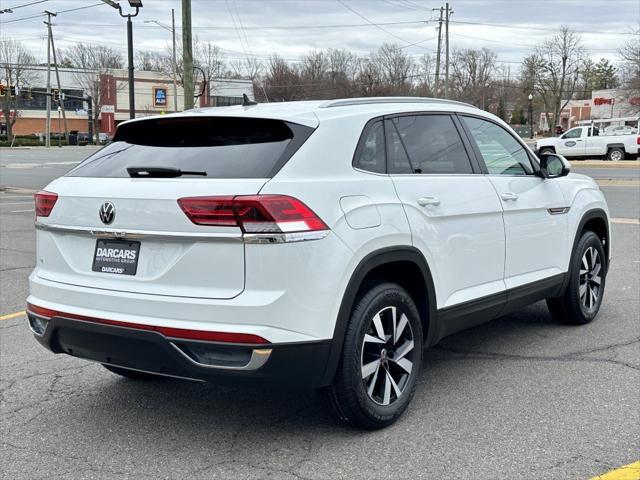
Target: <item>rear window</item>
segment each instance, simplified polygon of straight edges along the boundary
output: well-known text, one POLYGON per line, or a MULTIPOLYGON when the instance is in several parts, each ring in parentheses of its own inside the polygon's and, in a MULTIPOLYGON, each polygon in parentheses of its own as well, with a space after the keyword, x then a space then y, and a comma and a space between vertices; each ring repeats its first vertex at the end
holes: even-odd
POLYGON ((172 168, 187 171, 206 172, 206 178, 272 178, 313 132, 313 128, 279 120, 232 117, 180 117, 145 120, 122 125, 118 128, 112 143, 95 153, 69 172, 66 176, 87 177, 130 177, 127 168, 145 167, 172 168))

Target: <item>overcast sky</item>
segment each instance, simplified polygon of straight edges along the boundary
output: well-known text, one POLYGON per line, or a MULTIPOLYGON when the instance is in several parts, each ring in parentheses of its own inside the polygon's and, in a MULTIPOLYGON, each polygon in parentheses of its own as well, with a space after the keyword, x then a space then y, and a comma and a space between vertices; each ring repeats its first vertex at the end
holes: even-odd
MULTIPOLYGON (((292 61, 309 50, 327 48, 346 48, 363 55, 385 42, 393 42, 405 47, 408 53, 416 57, 426 53, 434 54, 437 47, 437 13, 431 10, 442 6, 445 2, 414 0, 192 0, 193 35, 214 42, 223 49, 230 60, 250 55, 264 58, 275 52, 292 61)), ((521 59, 540 42, 553 34, 553 30, 564 24, 579 32, 584 45, 594 60, 604 57, 619 63, 617 51, 624 42, 635 37, 629 33, 640 27, 640 0, 568 0, 452 0, 453 15, 450 30, 452 48, 487 47, 497 52, 499 61, 508 64, 517 72, 521 59)), ((28 45, 39 60, 46 59, 46 28, 39 15, 45 10, 60 12, 54 23, 54 36, 57 48, 66 48, 78 42, 88 42, 114 47, 126 53, 126 23, 114 9, 95 0, 45 0, 33 5, 15 8, 39 0, 0 0, 0 9, 13 8, 13 13, 0 14, 0 35, 20 40, 28 45)), ((144 6, 134 21, 134 49, 164 51, 170 44, 171 32, 147 21, 154 20, 169 26, 171 22, 171 9, 175 8, 179 42, 181 37, 181 0, 143 0, 144 6)), ((120 0, 124 10, 129 11, 127 0, 120 0)))

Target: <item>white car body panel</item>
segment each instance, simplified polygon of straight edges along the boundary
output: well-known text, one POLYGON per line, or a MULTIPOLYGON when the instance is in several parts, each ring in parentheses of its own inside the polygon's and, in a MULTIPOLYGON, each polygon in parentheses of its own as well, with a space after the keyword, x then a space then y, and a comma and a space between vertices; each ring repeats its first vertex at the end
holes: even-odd
POLYGON ((505 289, 503 280, 505 240, 501 205, 488 178, 480 175, 392 175, 399 197, 403 203, 412 232, 412 242, 424 255, 435 278, 439 279, 435 286, 438 308, 444 308, 476 298, 500 292, 505 289), (436 199, 440 204, 421 206, 417 200, 429 197, 436 199))
MULTIPOLYGON (((128 278, 90 271, 95 237, 38 231, 38 263, 30 278, 31 303, 80 315, 111 318, 142 324, 259 335, 274 344, 332 339, 338 313, 346 288, 358 264, 374 251, 402 246, 419 248, 433 275, 438 309, 454 306, 566 271, 576 230, 584 212, 594 208, 607 209, 603 196, 593 181, 577 175, 555 179, 497 177, 488 175, 389 175, 358 171, 352 165, 353 155, 365 124, 374 117, 402 112, 441 111, 481 114, 473 107, 443 103, 401 103, 322 108, 323 101, 195 110, 165 117, 208 115, 282 119, 317 129, 272 179, 95 179, 62 177, 45 188, 60 195, 50 217, 38 219, 43 224, 104 229, 97 212, 104 201, 116 203, 118 229, 189 234, 206 232, 213 238, 206 240, 141 239, 143 251, 153 254, 138 266, 141 274, 128 278), (320 240, 278 244, 247 244, 224 236, 241 236, 238 228, 201 226, 191 223, 177 205, 177 198, 188 196, 255 194, 286 194, 305 202, 329 227, 330 233, 320 240), (440 200, 439 206, 418 206, 417 198, 433 196, 440 200), (500 200, 502 190, 517 193, 519 197, 513 204, 500 200), (570 206, 566 215, 549 216, 546 208, 570 206)), ((486 117, 507 126, 490 114, 482 113, 486 117)))
POLYGON ((516 194, 517 200, 501 200, 504 211, 504 223, 506 242, 506 257, 504 273, 504 280, 507 289, 515 287, 561 273, 565 270, 567 231, 566 215, 550 215, 548 209, 566 207, 566 201, 556 179, 544 179, 532 176, 508 176, 490 175, 490 180, 499 195, 516 194))

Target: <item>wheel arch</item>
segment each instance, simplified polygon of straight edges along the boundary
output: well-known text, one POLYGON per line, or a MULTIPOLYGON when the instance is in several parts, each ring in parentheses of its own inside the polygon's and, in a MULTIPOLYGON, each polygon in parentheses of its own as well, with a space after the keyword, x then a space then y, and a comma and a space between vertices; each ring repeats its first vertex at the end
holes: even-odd
POLYGON ((585 231, 590 231, 595 232, 603 243, 603 248, 605 252, 605 271, 608 271, 610 260, 610 233, 608 217, 606 212, 600 208, 594 208, 586 211, 581 218, 576 229, 571 251, 571 257, 574 254, 577 244, 585 231))
POLYGON ((614 148, 619 148, 623 150, 624 151, 626 151, 625 144, 623 143, 610 143, 608 144, 607 145, 607 151, 608 151, 614 148))
POLYGON ((340 360, 347 326, 353 306, 361 290, 369 281, 386 280, 400 284, 411 294, 419 310, 425 336, 424 346, 428 346, 436 336, 436 302, 435 289, 430 269, 424 256, 417 248, 411 246, 383 248, 370 253, 361 260, 354 270, 348 283, 342 298, 334 330, 333 339, 327 364, 322 380, 322 386, 331 384, 340 360))

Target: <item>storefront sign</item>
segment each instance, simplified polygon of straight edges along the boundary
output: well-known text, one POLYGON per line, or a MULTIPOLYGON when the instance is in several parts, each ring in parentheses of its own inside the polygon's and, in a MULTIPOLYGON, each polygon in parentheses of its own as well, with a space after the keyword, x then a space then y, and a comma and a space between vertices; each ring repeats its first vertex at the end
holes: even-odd
POLYGON ((593 100, 595 106, 606 105, 613 105, 614 103, 614 99, 612 98, 606 98, 598 97, 593 100))
POLYGON ((167 106, 167 89, 160 87, 153 87, 153 91, 154 107, 163 107, 167 106))

